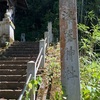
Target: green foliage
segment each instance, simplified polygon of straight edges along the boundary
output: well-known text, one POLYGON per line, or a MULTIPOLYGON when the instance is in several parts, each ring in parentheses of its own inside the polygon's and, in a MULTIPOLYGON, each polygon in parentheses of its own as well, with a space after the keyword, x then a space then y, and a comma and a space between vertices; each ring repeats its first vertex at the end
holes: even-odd
POLYGON ((90 12, 88 16, 89 20, 91 24, 90 26, 87 26, 83 24, 80 24, 78 25, 79 29, 80 33, 81 31, 81 40, 79 46, 80 44, 80 64, 81 80, 81 86, 82 100, 100 100, 100 61, 99 56, 95 50, 95 45, 98 45, 98 49, 100 46, 100 33, 99 22, 96 24, 93 23, 93 19, 96 18, 93 13, 94 12, 90 12))
POLYGON ((81 71, 80 69, 81 75, 81 86, 82 96, 82 100, 100 100, 100 61, 98 58, 98 60, 91 62, 87 62, 85 59, 84 62, 81 62, 81 71))
POLYGON ((63 96, 63 91, 58 92, 58 90, 55 94, 54 100, 62 100, 63 96))
MULTIPOLYGON (((99 22, 96 24, 92 23, 92 21, 92 17, 90 21, 91 25, 89 26, 88 26, 84 24, 78 24, 78 28, 81 36, 80 39, 80 43, 79 44, 81 53, 84 55, 86 55, 90 56, 91 53, 91 55, 95 53, 94 50, 96 47, 97 44, 99 48, 100 46, 100 31, 99 22)), ((94 19, 95 17, 93 14, 94 18, 93 16, 94 19)), ((89 16, 88 18, 90 19, 89 16)))
POLYGON ((100 17, 100 10, 99 12, 100 7, 99 4, 100 6, 100 1, 98 0, 77 0, 78 16, 78 22, 81 23, 79 22, 86 24, 88 24, 90 22, 86 20, 88 20, 87 18, 87 17, 91 18, 89 19, 90 20, 94 17, 90 15, 93 15, 93 12, 96 16, 100 17))
POLYGON ((29 89, 33 89, 35 92, 37 89, 38 85, 40 85, 42 81, 42 78, 41 77, 37 77, 37 79, 35 80, 31 80, 28 85, 29 89))
POLYGON ((41 0, 43 1, 39 0, 28 0, 28 9, 26 10, 22 10, 18 8, 16 8, 15 26, 16 26, 15 32, 15 36, 16 40, 20 40, 20 34, 24 32, 25 34, 26 32, 26 40, 31 41, 35 41, 40 39, 43 38, 44 32, 45 31, 47 30, 47 25, 48 21, 52 21, 53 25, 53 28, 55 28, 59 29, 59 4, 58 0, 41 0))
POLYGON ((84 17, 87 19, 89 19, 89 21, 94 22, 92 21, 96 19, 95 13, 94 15, 94 11, 89 11, 91 12, 88 12, 87 16, 84 17))
POLYGON ((23 97, 23 100, 30 100, 30 93, 32 92, 33 92, 33 95, 37 90, 38 86, 41 84, 42 80, 42 78, 41 77, 37 77, 35 81, 34 79, 30 80, 30 82, 28 84, 28 89, 26 90, 25 97, 23 97), (31 91, 31 92, 30 92, 30 91, 31 91))
POLYGON ((48 72, 49 76, 48 74, 49 84, 51 84, 50 98, 47 99, 54 100, 66 100, 64 99, 63 98, 63 93, 61 83, 61 71, 60 60, 59 62, 60 58, 60 54, 59 56, 60 52, 60 47, 59 46, 61 45, 56 45, 56 50, 55 47, 51 46, 49 48, 47 52, 47 56, 46 57, 48 65, 47 64, 48 72))

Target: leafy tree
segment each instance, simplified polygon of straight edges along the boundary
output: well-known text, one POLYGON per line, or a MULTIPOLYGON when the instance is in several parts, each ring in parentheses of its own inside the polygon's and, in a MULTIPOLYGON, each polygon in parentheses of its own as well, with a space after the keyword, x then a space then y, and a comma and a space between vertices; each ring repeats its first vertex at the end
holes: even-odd
POLYGON ((55 0, 28 0, 28 9, 23 11, 17 8, 16 11, 15 26, 16 24, 15 36, 17 40, 20 40, 20 35, 22 32, 26 33, 26 40, 40 40, 38 39, 43 38, 43 34, 45 30, 46 32, 47 28, 47 25, 48 21, 52 21, 53 25, 53 28, 55 28, 59 29, 59 15, 58 17, 59 13, 58 15, 59 10, 58 7, 59 7, 58 0, 53 1, 55 0))
POLYGON ((77 3, 78 9, 78 22, 81 23, 79 22, 86 24, 86 20, 88 20, 84 17, 87 16, 90 11, 93 11, 96 16, 100 17, 99 13, 100 15, 100 1, 98 0, 78 0, 78 5, 77 3))

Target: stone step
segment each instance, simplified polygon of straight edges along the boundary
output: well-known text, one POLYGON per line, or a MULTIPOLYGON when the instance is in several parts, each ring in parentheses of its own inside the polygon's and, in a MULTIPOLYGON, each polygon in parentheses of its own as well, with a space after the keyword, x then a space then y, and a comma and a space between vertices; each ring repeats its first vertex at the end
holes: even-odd
POLYGON ((35 50, 39 51, 39 48, 9 48, 5 51, 37 51, 35 50))
POLYGON ((0 75, 26 75, 26 69, 19 69, 21 70, 15 69, 0 69, 0 75))
MULTIPOLYGON (((26 80, 26 76, 27 62, 30 61, 36 61, 37 55, 38 57, 39 49, 39 42, 15 42, 7 49, 6 50, 0 58, 0 98, 11 99, 15 99, 17 100, 20 95, 23 88, 26 80)), ((37 74, 37 76, 41 76, 41 75, 44 70, 44 68, 40 68, 37 74)))
POLYGON ((0 81, 7 81, 7 82, 11 81, 16 82, 14 81, 18 82, 21 82, 26 81, 26 75, 0 75, 0 81))
MULTIPOLYGON (((26 69, 0 69, 0 75, 26 75, 26 69)), ((37 75, 38 74, 40 74, 44 72, 44 68, 39 68, 38 71, 37 75)))
POLYGON ((11 57, 37 57, 39 55, 35 54, 34 55, 32 54, 5 54, 2 56, 11 57))
POLYGON ((38 40, 37 42, 29 41, 23 42, 19 41, 15 41, 12 45, 22 45, 27 44, 31 44, 36 45, 34 44, 39 44, 38 40))
POLYGON ((12 90, 19 89, 23 89, 24 87, 25 82, 10 82, 2 81, 4 82, 0 82, 0 89, 14 89, 12 90))
MULTIPOLYGON (((0 64, 0 69, 10 69, 8 70, 12 69, 10 70, 15 69, 13 70, 18 69, 16 70, 20 69, 18 70, 25 69, 27 68, 27 64, 0 64)), ((39 68, 39 70, 44 70, 44 68, 39 68)))
POLYGON ((29 45, 12 45, 8 48, 26 48, 24 47, 29 48, 39 48, 39 45, 33 45, 35 44, 31 45, 27 44, 29 45))
POLYGON ((14 42, 14 43, 10 45, 38 45, 40 43, 38 42, 14 42))
POLYGON ((4 90, 0 90, 0 98, 11 99, 18 99, 18 98, 20 95, 22 90, 21 89, 17 90, 13 90, 9 89, 10 90, 2 89, 4 90))
MULTIPOLYGON (((0 65, 9 64, 13 64, 11 65, 16 64, 27 64, 30 60, 0 60, 0 65)), ((35 59, 33 59, 30 61, 35 61, 35 59)))
POLYGON ((18 55, 22 54, 26 54, 24 55, 28 54, 32 55, 40 53, 37 51, 11 51, 13 52, 9 51, 5 51, 7 52, 4 52, 4 55, 17 54, 15 55, 20 54, 18 55))
POLYGON ((18 60, 2 60, 1 62, 0 60, 0 64, 28 64, 26 63, 30 60, 20 60, 22 61, 18 60))
MULTIPOLYGON (((26 69, 0 69, 0 75, 2 76, 3 75, 7 76, 8 75, 12 75, 10 76, 15 75, 26 75, 27 73, 26 74, 26 69)), ((38 75, 44 72, 44 68, 39 68, 38 71, 37 75, 38 73, 38 75)))
POLYGON ((0 69, 26 69, 27 68, 27 64, 0 64, 0 69))
MULTIPOLYGON (((27 68, 27 64, 0 64, 0 69, 18 69, 16 70, 21 69, 26 69, 27 68)), ((39 68, 39 70, 45 69, 43 68, 39 68)))
MULTIPOLYGON (((8 83, 11 82, 18 83, 27 81, 26 80, 26 75, 24 74, 25 75, 20 74, 20 75, 15 74, 17 75, 13 74, 14 75, 8 74, 10 75, 3 73, 6 75, 1 75, 0 73, 0 83, 4 82, 4 81, 8 83)), ((42 75, 44 71, 42 70, 43 71, 38 71, 37 76, 37 77, 42 75)), ((0 86, 1 86, 1 85, 0 84, 0 86)))
POLYGON ((0 57, 0 61, 5 60, 30 60, 31 62, 31 60, 35 61, 37 57, 8 57, 2 56, 4 57, 0 57))
POLYGON ((11 46, 6 50, 10 49, 8 50, 33 50, 31 49, 36 50, 36 49, 39 50, 39 47, 25 47, 19 46, 21 47, 15 46, 11 46))

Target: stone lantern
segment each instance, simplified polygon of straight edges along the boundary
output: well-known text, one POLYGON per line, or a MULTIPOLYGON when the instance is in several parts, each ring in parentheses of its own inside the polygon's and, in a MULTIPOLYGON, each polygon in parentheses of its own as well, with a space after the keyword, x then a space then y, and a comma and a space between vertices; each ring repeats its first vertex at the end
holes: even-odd
POLYGON ((13 21, 14 20, 15 8, 18 7, 22 9, 26 9, 28 7, 26 1, 27 0, 1 0, 0 3, 0 11, 2 15, 4 13, 2 20, 0 22, 0 43, 11 42, 9 43, 14 42, 14 31, 15 27, 13 21), (5 13, 4 11, 3 13, 3 9, 6 9, 5 13), (6 8, 3 8, 4 7, 6 8))

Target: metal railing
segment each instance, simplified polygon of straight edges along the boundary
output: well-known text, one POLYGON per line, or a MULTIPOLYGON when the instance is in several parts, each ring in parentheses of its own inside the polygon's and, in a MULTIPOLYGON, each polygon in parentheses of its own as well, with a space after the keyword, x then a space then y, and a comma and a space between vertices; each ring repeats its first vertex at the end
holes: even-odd
MULTIPOLYGON (((36 78, 36 77, 38 70, 40 66, 44 67, 45 59, 45 52, 47 48, 48 43, 47 42, 47 36, 44 40, 40 40, 40 46, 39 44, 40 50, 38 56, 36 60, 36 62, 32 61, 28 62, 27 67, 27 80, 23 90, 22 91, 22 92, 18 100, 22 100, 23 96, 24 96, 25 92, 27 89, 28 84, 29 82, 32 78, 32 76, 35 80, 36 78)), ((33 98, 29 100, 35 100, 35 92, 32 97, 33 98)))
POLYGON ((47 49, 47 36, 45 39, 45 49, 47 49))
POLYGON ((28 85, 29 81, 31 80, 32 74, 30 74, 27 80, 23 90, 22 91, 22 92, 18 100, 22 100, 23 97, 28 85))
POLYGON ((36 66, 42 53, 43 48, 41 48, 38 56, 35 63, 36 63, 36 66))

